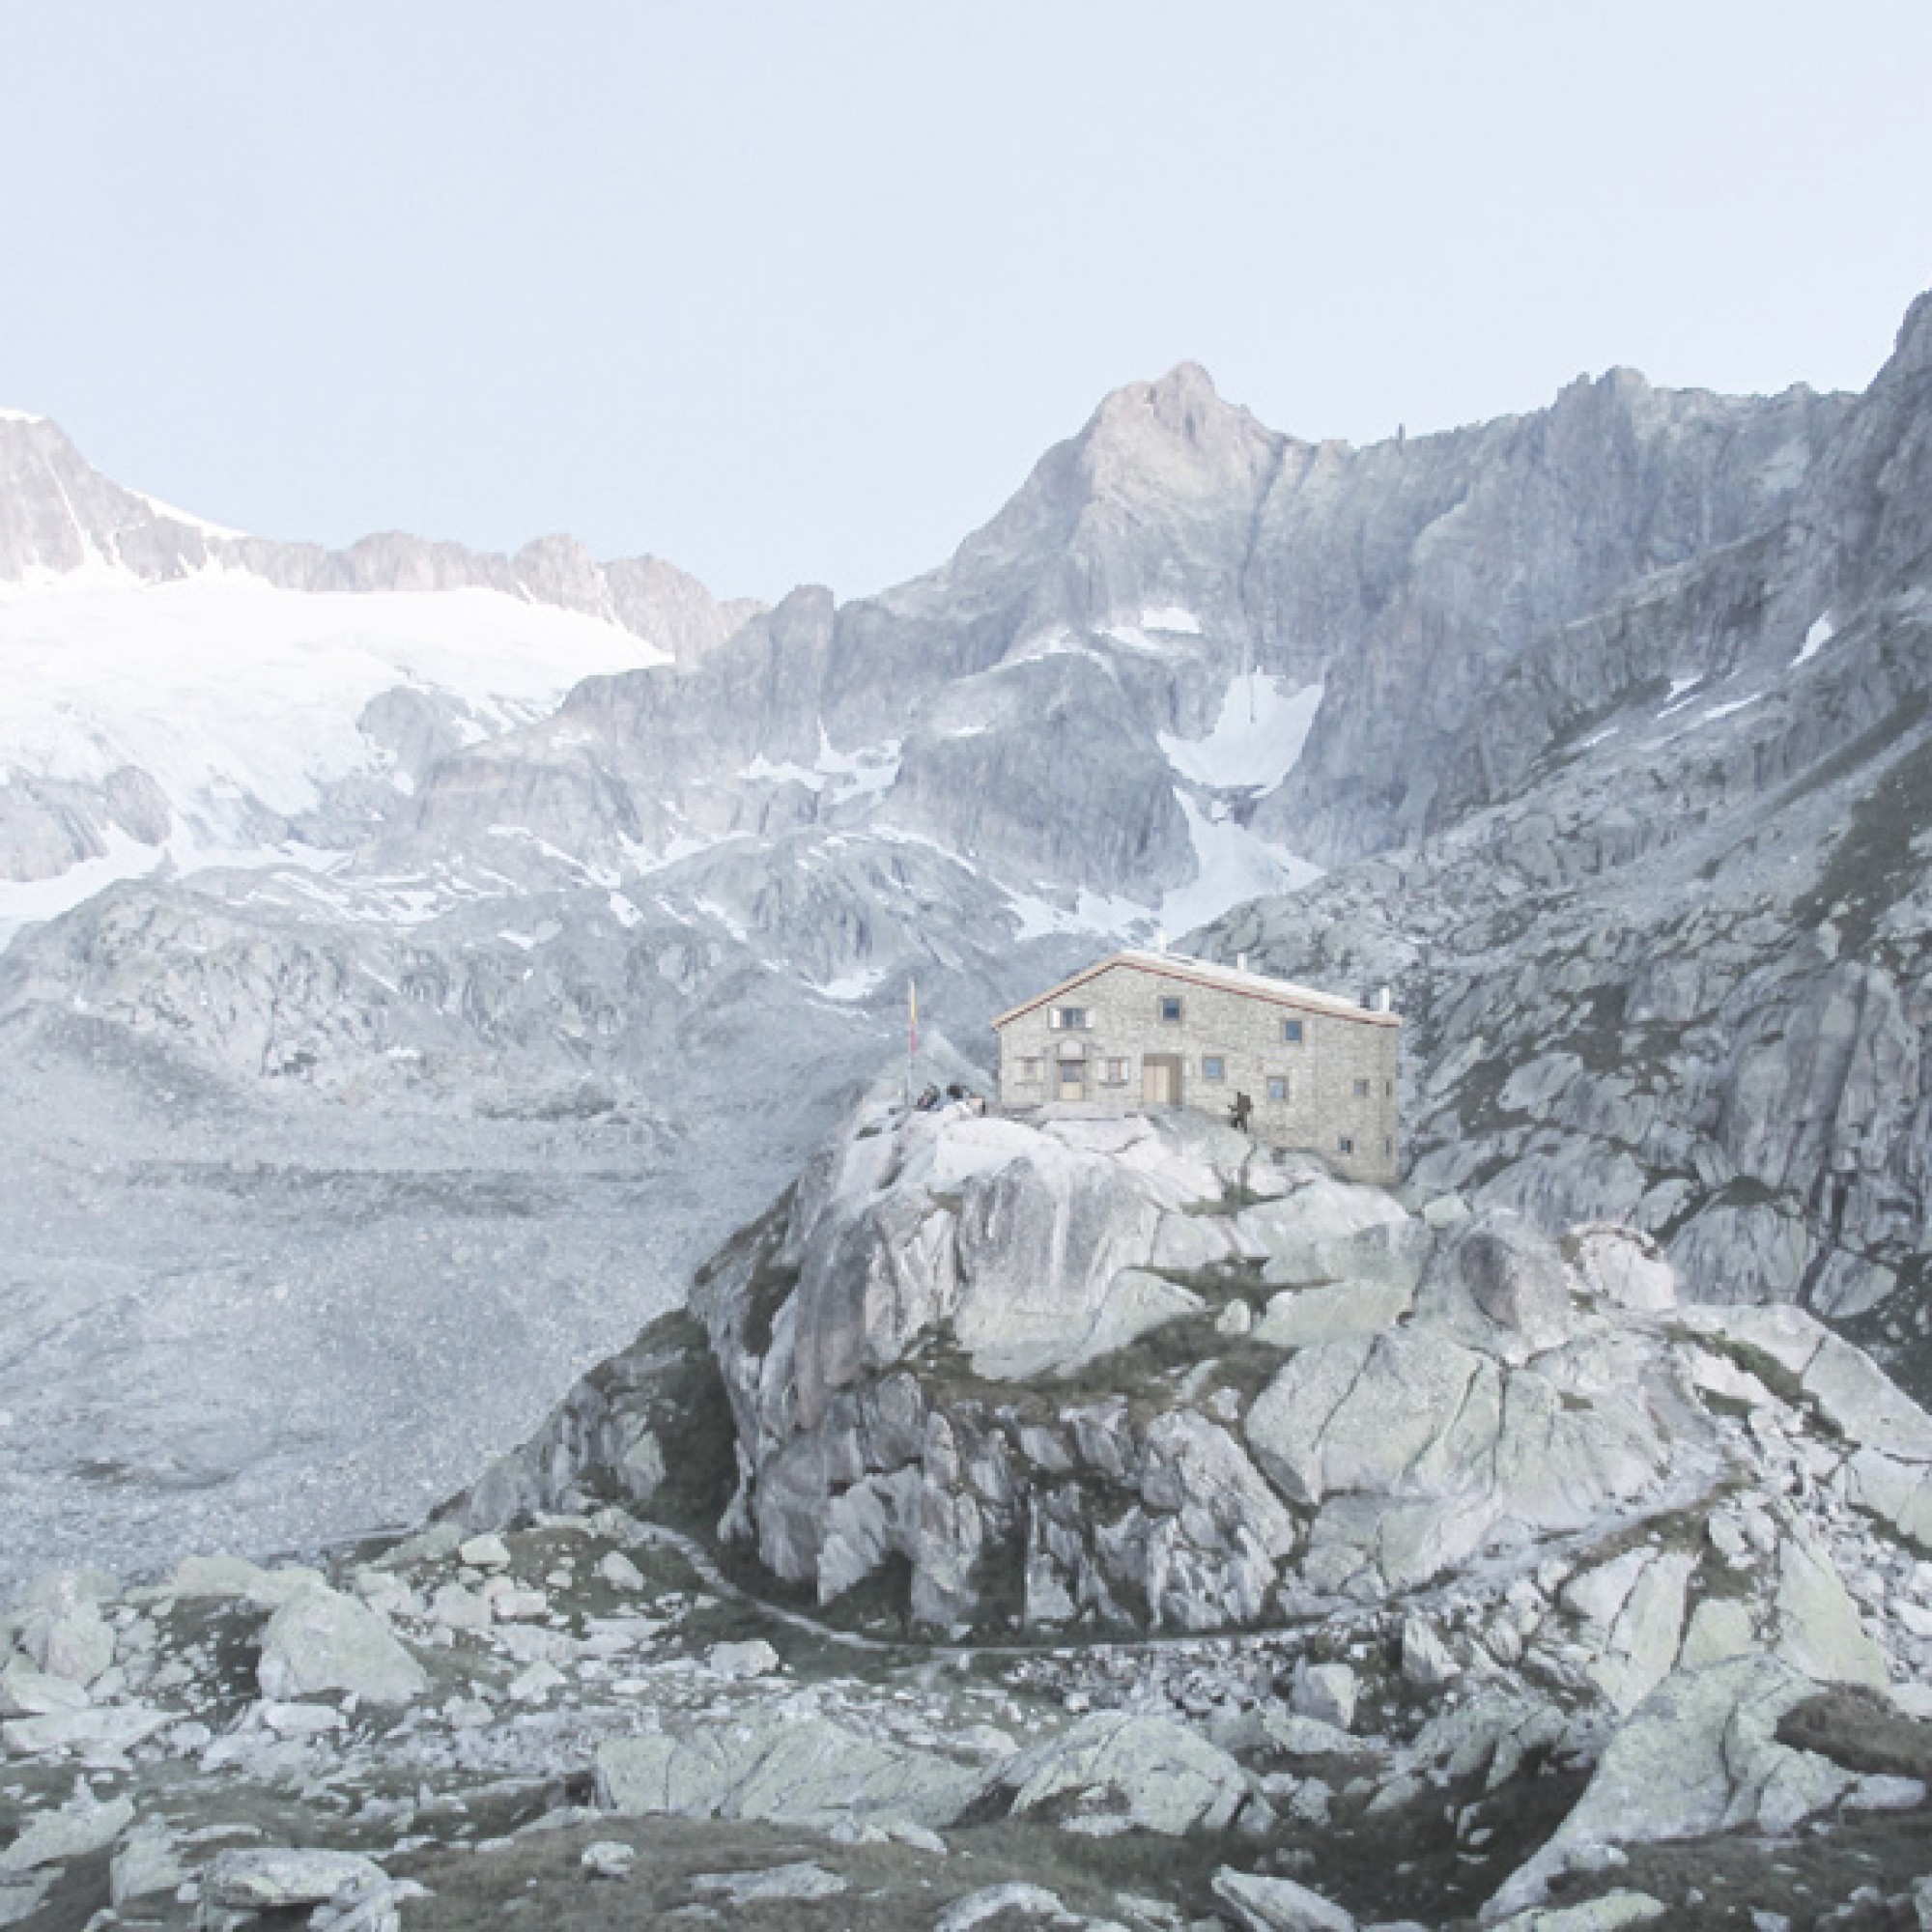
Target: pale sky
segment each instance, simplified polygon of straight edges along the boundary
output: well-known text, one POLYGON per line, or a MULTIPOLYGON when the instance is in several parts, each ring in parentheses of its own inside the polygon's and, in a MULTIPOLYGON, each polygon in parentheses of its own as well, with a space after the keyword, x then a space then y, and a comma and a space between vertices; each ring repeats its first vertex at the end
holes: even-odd
POLYGON ((604 556, 657 552, 727 592, 776 596, 802 580, 860 595, 940 561, 1113 386, 1194 358, 1273 428, 1364 441, 1541 406, 1570 377, 1626 362, 1660 382, 1741 390, 1863 385, 1932 269, 1932 14, 1928 0, 0 0, 0 405, 52 415, 114 477, 228 525, 334 543, 391 526, 497 549, 567 528, 604 556))

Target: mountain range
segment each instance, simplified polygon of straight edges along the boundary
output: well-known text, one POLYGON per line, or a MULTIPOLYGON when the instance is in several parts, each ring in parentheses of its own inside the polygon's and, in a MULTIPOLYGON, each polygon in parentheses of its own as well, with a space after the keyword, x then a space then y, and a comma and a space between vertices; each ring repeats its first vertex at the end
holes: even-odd
POLYGON ((766 1207, 848 1094, 903 1037, 906 993, 972 1057, 990 1012, 1108 947, 1162 935, 1352 994, 1387 982, 1409 1020, 1405 1118, 1417 1182, 1563 1224, 1607 1214, 1657 1234, 1696 1297, 1805 1302, 1924 1385, 1926 896, 1928 600, 1932 580, 1932 301, 1920 300, 1865 394, 1737 398, 1655 388, 1630 370, 1574 383, 1542 412, 1358 449, 1271 432, 1189 365, 1114 393, 940 569, 855 602, 808 585, 767 610, 724 601, 655 559, 600 564, 560 537, 504 558, 392 536, 337 553, 223 533, 100 478, 51 423, 0 417, 0 915, 19 928, 0 960, 0 1232, 14 1317, 0 1370, 14 1564, 307 1543, 410 1519, 524 1435, 575 1376, 680 1296, 696 1261, 766 1207))

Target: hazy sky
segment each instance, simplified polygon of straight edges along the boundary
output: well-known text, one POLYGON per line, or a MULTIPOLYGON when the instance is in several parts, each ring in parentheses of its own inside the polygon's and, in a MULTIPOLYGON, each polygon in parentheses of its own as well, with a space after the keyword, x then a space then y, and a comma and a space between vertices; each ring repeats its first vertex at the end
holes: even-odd
POLYGON ((1660 382, 1756 390, 1868 382, 1912 294, 1932 283, 1932 10, 1925 0, 337 0, 301 6, 251 0, 0 0, 0 404, 54 415, 110 475, 231 525, 332 542, 393 526, 496 548, 568 528, 605 555, 657 551, 726 591, 773 595, 807 578, 857 595, 939 561, 1112 386, 1192 357, 1273 427, 1362 440, 1538 406, 1574 374, 1630 362, 1660 382))

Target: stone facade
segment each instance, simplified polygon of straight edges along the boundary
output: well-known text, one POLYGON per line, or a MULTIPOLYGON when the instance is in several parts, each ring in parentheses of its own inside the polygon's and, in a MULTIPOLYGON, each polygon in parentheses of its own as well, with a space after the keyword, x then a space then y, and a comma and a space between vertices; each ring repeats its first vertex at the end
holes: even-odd
POLYGON ((1174 954, 1119 953, 992 1021, 1001 1042, 999 1104, 1016 1114, 1046 1108, 1109 1117, 1183 1105, 1226 1120, 1238 1093, 1252 1102, 1251 1132, 1271 1145, 1316 1151, 1346 1179, 1391 1183, 1399 1175, 1400 1018, 1286 981, 1174 954))

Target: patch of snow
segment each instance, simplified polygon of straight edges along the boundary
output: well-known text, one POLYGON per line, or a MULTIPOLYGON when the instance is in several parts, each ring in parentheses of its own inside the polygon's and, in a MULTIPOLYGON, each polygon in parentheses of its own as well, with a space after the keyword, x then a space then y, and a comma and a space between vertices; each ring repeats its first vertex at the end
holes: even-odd
POLYGON ((819 752, 814 768, 826 780, 834 782, 829 798, 836 805, 857 797, 880 795, 890 790, 897 780, 901 759, 902 740, 893 739, 846 753, 834 750, 821 723, 819 752))
POLYGON ((1183 932, 1208 922, 1247 899, 1299 891, 1322 875, 1323 868, 1264 839, 1231 819, 1213 819, 1184 793, 1176 792, 1187 819, 1198 867, 1196 880, 1166 895, 1159 909, 1160 924, 1169 931, 1183 932))
POLYGON ((711 919, 724 927, 733 940, 742 945, 749 942, 749 933, 740 919, 717 901, 701 897, 694 897, 691 902, 695 910, 711 919))
POLYGON ((1700 714, 1700 722, 1716 721, 1737 713, 1761 700, 1763 694, 1757 693, 1737 700, 1709 708, 1700 714))
POLYGON ((634 903, 620 894, 613 891, 607 895, 610 909, 624 929, 631 929, 643 922, 643 915, 634 903))
POLYGON ((9 422, 32 425, 45 422, 45 417, 11 409, 0 408, 0 422, 9 422))
POLYGON ((1620 727, 1612 724, 1579 743, 1577 749, 1579 753, 1586 752, 1599 746, 1617 734, 1620 727))
MULTIPOLYGON (((177 865, 217 863, 204 855, 261 854, 260 815, 287 818, 315 807, 327 786, 354 776, 384 776, 390 760, 356 726, 365 704, 399 685, 454 695, 485 721, 517 722, 546 715, 580 679, 664 660, 615 625, 483 588, 433 593, 309 593, 281 590, 244 572, 220 572, 147 586, 103 564, 45 584, 9 587, 0 597, 0 661, 7 666, 7 699, 0 711, 0 761, 40 778, 95 786, 125 767, 144 771, 162 790, 180 831, 169 850, 177 865)), ((85 897, 84 882, 151 868, 156 855, 143 846, 77 873, 67 893, 85 897)))
POLYGON ((1257 671, 1235 676, 1227 690, 1216 724, 1206 737, 1192 740, 1162 733, 1157 741, 1170 763, 1179 775, 1207 787, 1269 790, 1281 783, 1299 760, 1325 691, 1321 682, 1299 687, 1257 671))
POLYGON ((1660 718, 1669 715, 1688 701, 1688 695, 1704 682, 1705 673, 1698 672, 1673 678, 1664 703, 1658 714, 1660 718))
POLYGON ((1155 925, 1153 909, 1141 902, 1116 895, 1102 895, 1083 888, 1070 910, 1034 895, 1018 894, 1010 895, 1009 908, 1015 919, 1014 944, 1023 944, 1041 937, 1071 934, 1119 939, 1148 935, 1155 925))
POLYGON ((1835 635, 1835 623, 1828 611, 1819 616, 1809 627, 1801 648, 1791 662, 1791 668, 1799 668, 1815 657, 1835 635))
POLYGON ((840 1003, 852 1003, 867 999, 887 978, 883 969, 868 969, 857 973, 840 977, 817 985, 816 990, 829 1000, 840 1003))
POLYGON ((1178 606, 1142 610, 1139 619, 1140 628, 1147 631, 1200 635, 1203 628, 1198 617, 1188 610, 1178 606))
POLYGON ((825 773, 790 762, 773 763, 761 752, 741 773, 742 779, 754 782, 796 782, 816 793, 824 789, 826 780, 825 773))

